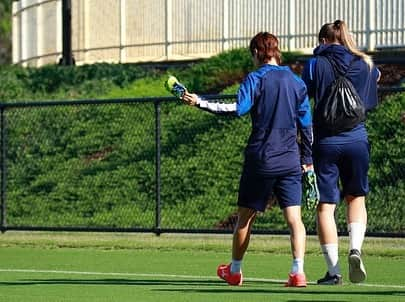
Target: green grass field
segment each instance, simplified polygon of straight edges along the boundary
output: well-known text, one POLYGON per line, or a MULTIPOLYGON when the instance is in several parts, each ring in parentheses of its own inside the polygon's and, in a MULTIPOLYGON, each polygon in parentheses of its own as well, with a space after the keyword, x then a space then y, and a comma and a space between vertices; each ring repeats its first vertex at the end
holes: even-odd
MULTIPOLYGON (((243 265, 245 280, 243 287, 230 287, 216 278, 215 273, 217 264, 230 261, 231 235, 189 235, 163 234, 159 237, 152 234, 143 234, 8 232, 0 236, 0 301, 14 302, 19 301, 89 301, 222 301, 284 301, 288 302, 311 301, 405 301, 405 239, 388 239, 366 238, 363 254, 369 278, 365 284, 355 285, 345 282, 343 286, 318 286, 313 283, 326 272, 316 238, 309 236, 305 265, 307 276, 311 283, 306 289, 284 288, 283 283, 290 267, 289 241, 287 236, 274 236, 254 235, 243 265)), ((341 238, 341 264, 345 281, 347 278, 347 267, 346 260, 347 238, 341 238)))

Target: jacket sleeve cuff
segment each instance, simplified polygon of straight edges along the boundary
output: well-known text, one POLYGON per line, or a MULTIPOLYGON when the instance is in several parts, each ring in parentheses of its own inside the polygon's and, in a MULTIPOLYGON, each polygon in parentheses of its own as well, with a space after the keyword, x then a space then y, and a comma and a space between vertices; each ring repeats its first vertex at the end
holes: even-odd
POLYGON ((301 164, 304 165, 308 165, 313 164, 313 160, 311 156, 302 156, 301 159, 301 164))

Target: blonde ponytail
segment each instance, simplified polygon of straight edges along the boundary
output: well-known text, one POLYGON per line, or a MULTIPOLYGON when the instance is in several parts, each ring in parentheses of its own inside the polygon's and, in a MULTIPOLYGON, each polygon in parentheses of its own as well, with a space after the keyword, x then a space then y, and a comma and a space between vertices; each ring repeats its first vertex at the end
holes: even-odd
POLYGON ((328 23, 323 25, 319 33, 319 41, 321 42, 324 40, 331 43, 336 42, 344 46, 353 54, 359 57, 365 61, 371 70, 373 63, 371 57, 366 54, 358 49, 347 26, 345 22, 337 19, 334 23, 328 23))
POLYGON ((372 65, 373 67, 373 62, 370 56, 359 50, 358 49, 346 24, 344 21, 343 21, 338 20, 334 22, 335 27, 337 22, 338 24, 339 22, 340 32, 340 40, 341 44, 345 46, 351 53, 362 58, 367 64, 371 71, 372 65))

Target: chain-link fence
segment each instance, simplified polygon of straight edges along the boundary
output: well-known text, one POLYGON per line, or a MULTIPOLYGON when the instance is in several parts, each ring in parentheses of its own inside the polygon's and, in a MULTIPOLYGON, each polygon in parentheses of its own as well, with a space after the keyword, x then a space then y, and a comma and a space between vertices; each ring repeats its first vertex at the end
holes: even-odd
MULTIPOLYGON (((155 232, 191 232, 218 233, 231 232, 236 220, 235 213, 238 187, 243 158, 243 152, 250 130, 250 117, 238 118, 220 117, 184 105, 172 98, 138 99, 11 103, 1 105, 1 230, 53 230, 155 232)), ((371 143, 380 142, 375 149, 370 171, 371 192, 369 199, 369 233, 403 236, 405 232, 404 209, 403 202, 405 198, 404 124, 400 117, 405 111, 405 95, 396 95, 384 98, 379 109, 370 116, 368 124, 371 143)), ((274 206, 256 219, 254 231, 258 233, 286 233, 287 228, 279 208, 274 206)), ((303 214, 308 233, 315 233, 314 213, 304 210, 303 214)), ((213 96, 208 98, 225 102, 234 101, 235 96, 213 96)), ((405 93, 405 89, 379 90, 386 96, 395 92, 405 93)), ((340 207, 337 215, 344 215, 344 207, 340 207)), ((342 220, 339 230, 346 230, 342 220)))

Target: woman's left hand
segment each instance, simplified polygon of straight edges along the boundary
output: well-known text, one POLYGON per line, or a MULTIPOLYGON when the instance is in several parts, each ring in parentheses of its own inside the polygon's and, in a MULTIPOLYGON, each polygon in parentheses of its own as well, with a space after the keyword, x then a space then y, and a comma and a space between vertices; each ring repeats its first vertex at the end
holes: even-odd
POLYGON ((303 172, 312 171, 314 170, 313 165, 314 164, 306 164, 302 165, 302 168, 303 172))

